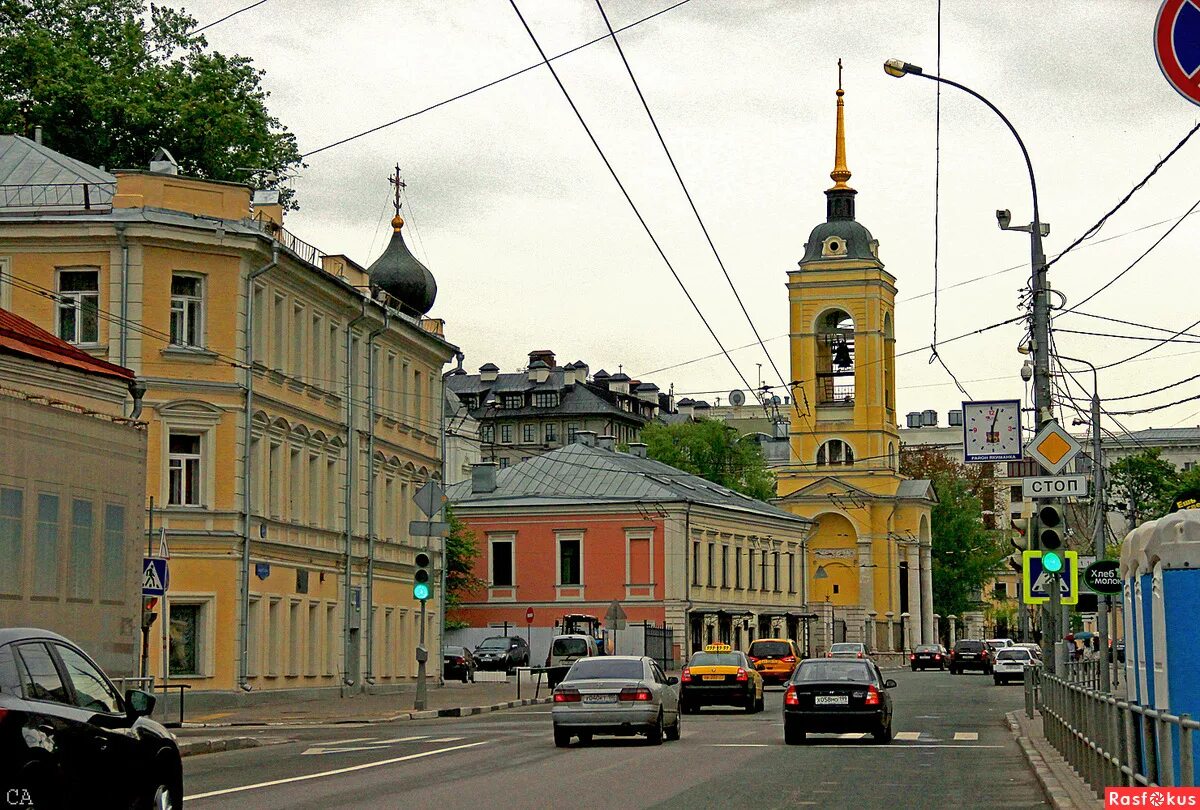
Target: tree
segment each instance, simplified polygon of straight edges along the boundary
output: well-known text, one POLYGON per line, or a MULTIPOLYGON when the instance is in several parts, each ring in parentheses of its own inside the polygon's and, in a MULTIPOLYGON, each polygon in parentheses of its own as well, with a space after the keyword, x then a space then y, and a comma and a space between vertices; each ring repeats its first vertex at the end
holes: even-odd
POLYGON ((717 420, 703 420, 673 424, 651 424, 642 430, 641 439, 647 446, 648 457, 659 461, 757 499, 767 501, 776 497, 776 484, 774 474, 768 469, 760 447, 756 443, 740 438, 736 430, 717 420))
MULTIPOLYGON (((45 144, 81 162, 113 168, 145 167, 157 146, 169 150, 184 174, 209 179, 266 185, 265 172, 280 176, 303 165, 294 135, 268 113, 262 75, 247 57, 210 52, 202 35, 188 36, 197 20, 180 11, 133 0, 0 0, 0 132, 31 135, 35 126, 43 126, 45 144), (264 175, 253 175, 243 169, 263 170, 264 175)), ((296 208, 289 189, 283 189, 284 204, 296 208)))
POLYGON ((1108 480, 1108 501, 1112 509, 1124 512, 1132 527, 1166 514, 1171 504, 1171 498, 1181 490, 1181 480, 1173 463, 1161 457, 1161 448, 1150 448, 1116 460, 1109 465, 1108 480))
MULTIPOLYGON (((446 519, 450 527, 446 540, 446 610, 448 615, 462 604, 464 597, 487 584, 474 573, 475 563, 481 552, 473 531, 456 516, 448 504, 445 508, 446 519)), ((458 629, 469 626, 467 621, 457 618, 446 618, 446 629, 458 629)))

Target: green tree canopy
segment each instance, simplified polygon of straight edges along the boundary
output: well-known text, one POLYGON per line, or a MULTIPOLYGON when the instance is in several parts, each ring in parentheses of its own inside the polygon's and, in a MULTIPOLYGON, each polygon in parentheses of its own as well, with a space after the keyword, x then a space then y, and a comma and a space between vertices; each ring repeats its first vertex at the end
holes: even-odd
MULTIPOLYGON (((474 533, 454 513, 448 504, 445 508, 445 520, 450 524, 450 531, 446 538, 446 609, 448 614, 460 606, 465 596, 485 586, 485 582, 474 574, 474 565, 481 552, 474 533)), ((446 629, 457 629, 468 626, 468 623, 460 618, 447 618, 446 629)))
POLYGON ((768 469, 760 447, 753 441, 741 439, 736 430, 717 420, 702 420, 669 425, 652 424, 643 429, 640 439, 647 444, 647 456, 754 498, 766 501, 776 498, 776 483, 773 473, 768 469))
POLYGON ((1150 448, 1114 461, 1108 467, 1108 501, 1111 509, 1125 513, 1133 527, 1166 514, 1173 498, 1180 490, 1183 483, 1173 463, 1161 457, 1161 448, 1150 448))
MULTIPOLYGON (((43 126, 45 145, 83 162, 114 168, 145 168, 157 146, 170 150, 184 174, 214 180, 262 183, 244 169, 260 169, 280 176, 302 164, 294 135, 269 114, 266 104, 269 95, 249 58, 209 51, 203 35, 189 36, 197 21, 183 12, 134 0, 0 0, 0 132, 31 135, 35 126, 43 126)), ((289 189, 283 189, 286 206, 295 208, 289 189)))

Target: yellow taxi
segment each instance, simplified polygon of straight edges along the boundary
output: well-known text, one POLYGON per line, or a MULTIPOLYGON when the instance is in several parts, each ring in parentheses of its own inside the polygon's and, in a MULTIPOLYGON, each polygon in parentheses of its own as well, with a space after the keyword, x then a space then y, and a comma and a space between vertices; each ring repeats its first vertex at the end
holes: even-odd
POLYGON ((747 653, 749 661, 761 675, 764 682, 785 683, 789 680, 801 657, 795 642, 789 639, 760 638, 752 642, 747 653))
POLYGON ((694 653, 691 659, 682 671, 680 681, 680 706, 683 713, 696 713, 702 706, 717 705, 737 706, 744 708, 747 713, 761 712, 764 707, 763 678, 750 663, 745 654, 734 650, 729 644, 708 644, 702 651, 694 653))

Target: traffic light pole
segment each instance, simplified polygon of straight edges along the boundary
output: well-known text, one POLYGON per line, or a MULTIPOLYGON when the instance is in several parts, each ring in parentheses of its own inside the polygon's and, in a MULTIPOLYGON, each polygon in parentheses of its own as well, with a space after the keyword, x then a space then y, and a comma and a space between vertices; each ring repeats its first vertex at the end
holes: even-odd
POLYGON ((420 600, 419 628, 419 642, 416 653, 417 665, 417 676, 416 693, 414 703, 414 710, 421 711, 426 710, 427 698, 426 665, 428 654, 425 646, 426 610, 426 600, 420 600))

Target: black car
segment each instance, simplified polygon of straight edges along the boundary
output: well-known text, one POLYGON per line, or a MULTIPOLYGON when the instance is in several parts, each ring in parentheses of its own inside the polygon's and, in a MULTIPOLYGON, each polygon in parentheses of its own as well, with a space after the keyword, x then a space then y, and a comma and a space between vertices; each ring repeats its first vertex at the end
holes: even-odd
POLYGON ((473 655, 468 649, 458 646, 445 646, 443 650, 443 680, 460 680, 464 683, 474 681, 474 677, 477 666, 473 655))
POLYGON ((172 733, 149 717, 156 699, 143 691, 129 690, 122 697, 100 668, 68 639, 46 630, 25 628, 0 628, 0 793, 11 805, 39 808, 111 807, 182 808, 183 798, 181 758, 172 733))
POLYGON ((1111 644, 1108 653, 1108 659, 1111 663, 1115 656, 1118 663, 1126 663, 1126 645, 1124 640, 1120 640, 1111 644))
POLYGON ((938 644, 917 645, 910 656, 910 663, 912 671, 923 670, 933 667, 942 670, 946 669, 946 663, 949 656, 945 648, 938 644))
POLYGON ((526 640, 518 636, 495 636, 484 639, 473 651, 477 669, 482 670, 497 670, 510 672, 516 668, 529 666, 530 652, 526 640))
POLYGON ((785 743, 791 745, 805 742, 807 733, 844 732, 870 732, 877 743, 889 743, 892 738, 892 700, 888 691, 896 686, 895 680, 885 680, 877 666, 870 660, 808 659, 798 665, 785 691, 783 710, 785 743))
POLYGON ((959 674, 969 669, 976 669, 991 675, 993 666, 992 654, 987 645, 984 641, 966 639, 957 641, 951 654, 950 667, 951 674, 959 674))

